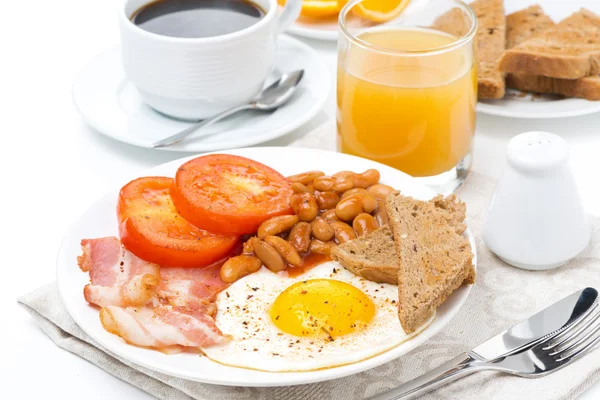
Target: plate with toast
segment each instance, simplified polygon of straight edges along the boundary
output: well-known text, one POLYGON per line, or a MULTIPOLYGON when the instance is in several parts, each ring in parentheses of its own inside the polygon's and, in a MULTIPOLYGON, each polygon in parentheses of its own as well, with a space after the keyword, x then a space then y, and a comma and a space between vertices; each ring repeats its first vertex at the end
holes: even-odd
MULTIPOLYGON (((476 279, 477 251, 471 232, 466 226, 466 205, 454 195, 443 197, 399 170, 365 159, 339 153, 290 147, 236 149, 222 153, 182 158, 148 170, 147 174, 120 188, 118 186, 99 199, 68 229, 57 259, 57 282, 63 303, 79 326, 104 348, 127 361, 163 373, 194 381, 231 386, 284 386, 317 382, 347 376, 385 364, 422 345, 432 336, 443 330, 464 305, 476 279), (169 259, 156 259, 165 249, 164 245, 154 248, 154 236, 159 230, 152 220, 175 207, 171 190, 153 189, 162 183, 175 190, 183 174, 193 170, 215 180, 205 188, 227 188, 237 202, 270 202, 275 193, 267 186, 249 185, 256 179, 279 183, 278 196, 290 195, 292 214, 276 215, 263 221, 256 232, 239 237, 244 247, 228 255, 225 261, 207 266, 170 266, 174 254, 169 250, 169 259), (279 248, 300 246, 307 234, 309 249, 297 250, 303 258, 299 264, 291 259, 292 252, 285 252, 285 260, 295 263, 272 268, 279 248), (117 202, 123 218, 126 212, 134 211, 126 206, 134 201, 148 201, 143 217, 126 216, 120 224, 115 212, 117 202), (128 241, 135 224, 152 224, 156 229, 142 233, 149 241, 128 241), (233 263, 256 258, 259 269, 243 270, 232 278, 233 263), (381 223, 364 230, 357 218, 364 222, 368 210, 381 223), (219 175, 197 163, 211 162, 215 170, 236 166, 219 175), (323 224, 332 227, 335 235, 325 243, 323 224), (144 286, 127 284, 143 274, 144 286), (360 205, 362 212, 352 218, 352 205, 360 205), (318 212, 310 215, 304 205, 318 207, 318 212), (131 189, 150 184, 142 192, 131 189), (142 251, 148 244, 154 251, 146 253, 142 251), (98 276, 114 277, 100 282, 98 276), (308 201, 297 203, 291 200, 298 198, 308 201), (315 195, 320 201, 310 203, 315 195), (322 188, 331 184, 330 192, 322 188), (327 199, 337 198, 335 205, 327 199)), ((191 231, 195 248, 207 245, 219 238, 214 234, 207 243, 191 231)), ((180 218, 161 218, 157 221, 187 223, 180 218)), ((230 197, 215 197, 209 209, 230 197)), ((185 240, 186 231, 178 231, 177 242, 185 240)), ((178 257, 187 250, 181 246, 176 248, 178 257)))
POLYGON ((479 24, 477 38, 479 65, 478 83, 479 101, 477 109, 480 113, 517 118, 556 118, 582 115, 600 112, 600 16, 584 7, 559 21, 554 21, 541 6, 536 4, 506 15, 503 0, 477 0, 469 4, 477 15, 479 24))

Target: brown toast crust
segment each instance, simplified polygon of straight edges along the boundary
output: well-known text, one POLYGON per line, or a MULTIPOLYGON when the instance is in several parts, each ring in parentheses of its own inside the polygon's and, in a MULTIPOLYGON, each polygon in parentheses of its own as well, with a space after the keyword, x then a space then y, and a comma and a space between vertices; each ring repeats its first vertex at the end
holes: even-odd
POLYGON ((396 285, 399 265, 391 232, 386 225, 369 234, 344 243, 337 246, 332 249, 331 254, 332 259, 338 262, 351 272, 368 280, 380 283, 386 283, 396 285))
POLYGON ((545 14, 541 6, 536 4, 510 14, 506 18, 506 42, 507 50, 556 25, 552 19, 545 14))
POLYGON ((506 72, 545 76, 566 79, 575 79, 587 76, 600 74, 600 17, 588 10, 582 9, 557 24, 507 50, 501 58, 499 64, 500 70, 506 72))
POLYGON ((466 205, 454 194, 445 197, 439 194, 430 200, 450 225, 454 227, 457 234, 462 235, 466 229, 465 218, 466 220, 466 205))
MULTIPOLYGON (((478 99, 494 99, 503 98, 505 91, 504 74, 497 68, 497 61, 502 55, 506 47, 505 33, 506 29, 503 0, 476 0, 469 4, 477 16, 478 22, 477 38, 478 60, 478 99)), ((460 10, 455 8, 437 18, 432 27, 459 37, 466 34, 468 27, 463 14, 460 10)))
MULTIPOLYGON (((384 226, 369 234, 339 245, 333 248, 331 254, 332 259, 338 262, 347 269, 356 275, 375 282, 397 285, 398 281, 398 271, 400 267, 400 262, 398 258, 392 233, 388 227, 384 226)), ((464 221, 466 217, 466 205, 453 194, 446 197, 439 195, 430 200, 439 213, 455 230, 458 234, 462 235, 466 228, 464 221)))
POLYGON ((399 309, 398 308, 399 319, 405 332, 411 333, 417 330, 447 298, 457 288, 463 283, 473 283, 475 279, 475 271, 472 261, 473 255, 468 239, 457 232, 457 227, 452 225, 447 217, 433 201, 426 202, 417 200, 398 194, 391 194, 386 199, 386 211, 400 262, 398 277, 399 309))
MULTIPOLYGON (((515 89, 523 91, 541 93, 559 94, 568 97, 578 97, 590 100, 600 100, 600 76, 595 76, 585 77, 573 80, 567 79, 554 78, 538 75, 516 74, 510 74, 506 75, 506 86, 515 89)), ((542 8, 538 5, 534 5, 524 9, 513 13, 507 16, 507 48, 513 47, 550 28, 556 26, 550 17, 545 14, 542 8)))
POLYGON ((498 69, 497 62, 502 55, 506 47, 506 41, 505 37, 506 29, 504 2, 503 0, 476 0, 468 5, 475 11, 478 20, 477 41, 477 47, 479 64, 478 75, 478 98, 483 99, 495 99, 502 98, 505 93, 505 87, 504 74, 498 69))
POLYGON ((600 76, 594 76, 581 78, 574 80, 563 79, 532 75, 518 74, 509 74, 506 78, 507 87, 523 91, 540 93, 555 94, 559 94, 568 97, 573 97, 582 98, 593 101, 600 100, 600 76))

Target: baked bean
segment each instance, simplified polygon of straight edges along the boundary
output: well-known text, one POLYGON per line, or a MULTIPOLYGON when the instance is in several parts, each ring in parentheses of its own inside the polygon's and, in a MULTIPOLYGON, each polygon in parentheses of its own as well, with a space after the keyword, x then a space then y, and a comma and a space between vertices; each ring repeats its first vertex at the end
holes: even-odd
POLYGON ((291 229, 299 220, 298 216, 294 215, 285 215, 273 217, 263 222, 259 227, 257 231, 257 236, 262 239, 267 236, 280 234, 286 231, 291 229))
POLYGON ((378 199, 384 199, 391 193, 395 193, 398 191, 396 190, 390 186, 383 184, 376 184, 371 186, 367 189, 367 193, 368 192, 378 199))
POLYGON ((335 178, 328 176, 321 176, 316 178, 313 182, 313 186, 315 190, 324 191, 329 191, 333 190, 333 188, 336 178, 335 178))
POLYGON ((311 225, 307 222, 302 222, 302 221, 293 226, 289 234, 288 240, 293 247, 299 252, 307 252, 309 248, 310 243, 311 229, 311 225))
POLYGON ((300 183, 304 185, 307 185, 313 182, 317 177, 325 175, 323 172, 319 171, 309 171, 307 172, 306 172, 290 176, 288 178, 292 183, 296 183, 294 182, 300 183))
POLYGON ((294 182, 293 184, 292 182, 292 189, 294 193, 299 193, 310 192, 308 188, 303 184, 298 182, 294 182))
POLYGON ((315 253, 319 254, 330 255, 331 251, 332 248, 336 246, 335 242, 332 241, 332 240, 324 242, 320 240, 316 239, 313 239, 310 243, 310 249, 311 253, 315 253))
POLYGON ((352 221, 358 214, 362 212, 362 200, 363 202, 362 195, 356 194, 347 197, 343 199, 336 205, 335 212, 336 216, 340 219, 346 221, 352 221))
POLYGON ((376 221, 380 227, 388 224, 388 219, 387 214, 385 210, 385 203, 382 199, 378 199, 378 208, 374 216, 376 221))
POLYGON ((370 213, 377 209, 378 207, 378 202, 376 198, 371 194, 367 192, 362 194, 362 210, 366 213, 370 213))
POLYGON ((248 254, 252 254, 254 251, 254 245, 259 239, 256 237, 250 237, 243 245, 243 253, 248 254))
POLYGON ((324 241, 328 241, 332 239, 334 235, 334 230, 329 224, 326 220, 318 216, 314 221, 311 222, 311 228, 313 237, 319 240, 324 241))
POLYGON ((263 264, 257 257, 248 255, 238 255, 230 258, 221 266, 220 275, 222 281, 228 283, 234 282, 243 277, 259 270, 263 264))
POLYGON ((335 181, 332 189, 337 192, 342 193, 353 188, 354 187, 353 180, 351 177, 337 177, 339 178, 335 178, 335 181))
POLYGON ((378 210, 375 214, 374 217, 377 223, 380 227, 388 224, 388 218, 386 212, 382 210, 378 210))
POLYGON ((312 183, 311 183, 307 185, 306 184, 307 191, 310 193, 316 192, 315 191, 314 187, 312 183))
POLYGON ((267 236, 264 240, 270 245, 277 250, 278 253, 286 260, 288 264, 295 266, 300 266, 302 263, 302 258, 296 249, 287 241, 277 236, 267 236))
POLYGON ((366 192, 366 189, 362 188, 354 188, 347 191, 342 194, 341 199, 343 199, 354 194, 361 194, 366 192))
POLYGON ((361 213, 355 217, 353 221, 352 226, 358 237, 369 233, 377 229, 378 225, 374 217, 367 213, 361 213))
POLYGON ((338 221, 334 221, 329 224, 334 230, 334 236, 337 243, 341 244, 347 241, 352 240, 356 238, 356 234, 352 227, 344 222, 338 221))
POLYGON ((329 209, 331 210, 324 211, 320 216, 327 221, 338 221, 340 220, 337 216, 335 212, 335 209, 329 209))
POLYGON ((340 178, 353 178, 356 174, 355 172, 349 171, 341 171, 332 175, 333 177, 340 178))
POLYGON ((285 269, 286 264, 283 258, 275 248, 263 240, 259 240, 259 241, 255 243, 254 250, 255 254, 258 258, 267 268, 273 272, 278 272, 285 269))
POLYGON ((340 196, 337 192, 333 191, 328 191, 320 192, 318 191, 314 194, 316 199, 319 210, 328 210, 334 208, 340 200, 340 196))
POLYGON ((294 212, 301 221, 311 221, 315 218, 318 213, 318 208, 317 203, 313 194, 309 193, 300 193, 292 196, 290 200, 290 205, 294 211, 294 212))
POLYGON ((380 172, 374 169, 370 169, 360 174, 356 174, 353 180, 354 187, 365 188, 365 189, 369 187, 378 183, 380 179, 380 172))
POLYGON ((352 188, 353 187, 353 183, 352 179, 348 178, 340 177, 322 176, 315 179, 313 183, 313 187, 317 190, 322 191, 330 191, 343 192, 352 188))

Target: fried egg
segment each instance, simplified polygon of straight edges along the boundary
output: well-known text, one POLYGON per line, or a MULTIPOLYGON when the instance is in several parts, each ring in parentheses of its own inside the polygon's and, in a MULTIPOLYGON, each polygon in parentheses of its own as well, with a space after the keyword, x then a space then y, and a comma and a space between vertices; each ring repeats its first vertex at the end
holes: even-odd
POLYGON ((372 282, 357 276, 341 267, 336 262, 328 262, 317 266, 301 275, 290 279, 285 272, 276 274, 263 267, 258 271, 237 281, 218 295, 216 301, 218 309, 215 320, 221 332, 232 339, 227 343, 203 348, 205 355, 214 361, 227 365, 267 371, 306 371, 354 363, 374 356, 397 346, 416 334, 408 335, 402 330, 397 314, 397 286, 372 282))

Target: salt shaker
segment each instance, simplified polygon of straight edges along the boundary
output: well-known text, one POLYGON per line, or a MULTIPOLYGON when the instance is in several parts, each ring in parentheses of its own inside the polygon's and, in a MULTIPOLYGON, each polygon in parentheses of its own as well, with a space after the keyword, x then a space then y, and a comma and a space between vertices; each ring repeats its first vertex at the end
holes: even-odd
POLYGON ((568 165, 569 151, 567 143, 559 136, 545 132, 527 132, 516 136, 510 140, 507 150, 507 166, 491 200, 488 215, 484 225, 483 238, 488 248, 507 263, 520 268, 532 270, 544 270, 559 267, 581 252, 588 244, 591 232, 572 173, 568 165))

